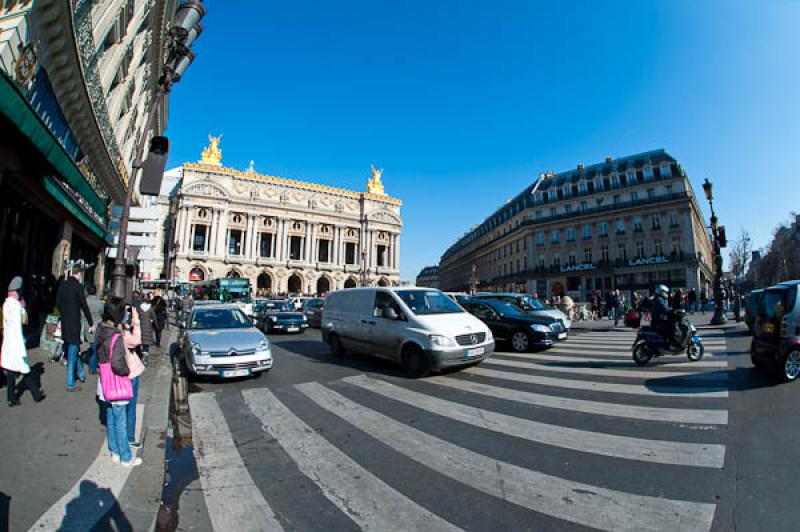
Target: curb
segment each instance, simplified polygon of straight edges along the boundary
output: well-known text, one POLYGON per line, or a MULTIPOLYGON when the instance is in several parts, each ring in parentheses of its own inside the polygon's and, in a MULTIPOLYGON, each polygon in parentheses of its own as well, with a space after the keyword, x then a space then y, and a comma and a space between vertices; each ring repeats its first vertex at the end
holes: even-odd
POLYGON ((145 405, 145 409, 142 422, 142 446, 140 454, 144 462, 132 472, 119 503, 130 522, 133 530, 155 530, 156 519, 160 508, 161 498, 166 471, 165 467, 166 435, 169 418, 169 408, 171 393, 172 369, 170 347, 175 340, 176 328, 172 327, 162 339, 162 345, 166 345, 161 355, 151 355, 148 369, 149 377, 143 381, 139 401, 145 405))

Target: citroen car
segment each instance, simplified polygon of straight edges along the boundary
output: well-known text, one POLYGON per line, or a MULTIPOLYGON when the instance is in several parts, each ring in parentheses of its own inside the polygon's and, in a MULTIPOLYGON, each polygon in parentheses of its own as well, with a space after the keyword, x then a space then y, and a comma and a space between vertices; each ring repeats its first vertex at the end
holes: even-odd
POLYGON ((182 323, 183 331, 179 346, 186 370, 193 375, 214 376, 225 378, 250 376, 270 370, 274 366, 270 343, 266 336, 256 328, 251 320, 236 304, 205 304, 195 306, 189 314, 188 320, 182 323))

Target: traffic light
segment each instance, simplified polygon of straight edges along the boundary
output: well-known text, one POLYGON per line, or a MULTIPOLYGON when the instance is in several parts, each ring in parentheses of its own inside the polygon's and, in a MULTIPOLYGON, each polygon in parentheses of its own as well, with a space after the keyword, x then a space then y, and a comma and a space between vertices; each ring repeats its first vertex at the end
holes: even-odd
POLYGON ((159 196, 164 171, 167 163, 169 148, 169 140, 163 136, 155 136, 151 139, 150 148, 147 157, 142 166, 142 174, 140 182, 140 193, 143 195, 159 196))
POLYGON ((718 231, 718 239, 719 247, 724 249, 727 245, 726 235, 724 226, 719 226, 718 231))

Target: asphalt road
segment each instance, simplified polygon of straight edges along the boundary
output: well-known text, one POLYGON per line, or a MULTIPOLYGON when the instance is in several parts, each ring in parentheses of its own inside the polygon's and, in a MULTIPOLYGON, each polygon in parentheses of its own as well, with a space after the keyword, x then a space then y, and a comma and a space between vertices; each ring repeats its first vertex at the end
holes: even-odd
POLYGON ((749 367, 749 337, 737 330, 705 332, 707 355, 699 364, 678 356, 659 358, 646 368, 636 368, 629 358, 630 332, 592 332, 574 335, 556 349, 523 355, 511 354, 501 345, 498 354, 477 367, 417 381, 406 379, 398 366, 357 355, 334 359, 314 329, 296 336, 272 336, 275 368, 258 379, 192 383, 190 396, 192 447, 172 460, 178 530, 266 529, 305 530, 458 530, 796 530, 793 508, 800 440, 793 409, 800 393, 800 385, 781 384, 749 367))

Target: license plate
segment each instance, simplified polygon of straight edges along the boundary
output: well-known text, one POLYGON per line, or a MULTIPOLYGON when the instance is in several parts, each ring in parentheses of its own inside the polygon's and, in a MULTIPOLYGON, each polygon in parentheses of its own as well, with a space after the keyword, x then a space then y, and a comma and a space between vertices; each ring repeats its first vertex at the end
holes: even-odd
POLYGON ((561 340, 567 338, 567 334, 566 332, 562 332, 558 334, 558 339, 561 340))
POLYGON ((485 353, 485 348, 481 347, 480 348, 476 348, 467 350, 466 353, 466 357, 469 358, 482 355, 485 353))
POLYGON ((247 376, 251 373, 249 369, 242 369, 238 370, 226 370, 221 372, 221 377, 236 377, 247 376))
POLYGON ((299 328, 297 327, 288 327, 286 330, 289 332, 298 332, 299 330, 299 328))

